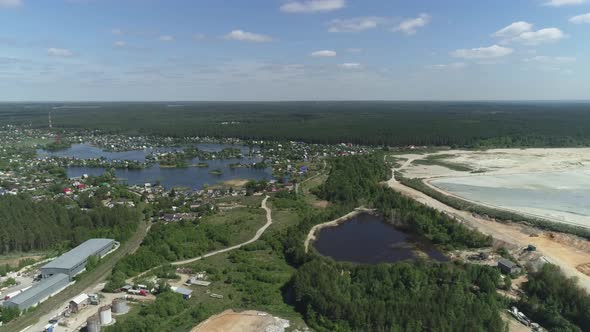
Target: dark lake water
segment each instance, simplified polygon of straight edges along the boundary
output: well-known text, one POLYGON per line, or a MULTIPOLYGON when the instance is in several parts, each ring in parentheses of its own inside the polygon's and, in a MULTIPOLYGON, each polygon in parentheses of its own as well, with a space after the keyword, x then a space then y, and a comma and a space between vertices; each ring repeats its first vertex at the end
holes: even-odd
MULTIPOLYGON (((134 185, 140 185, 158 182, 166 188, 179 187, 186 187, 195 190, 201 189, 205 184, 212 185, 229 179, 251 179, 255 180, 272 179, 272 173, 271 169, 236 168, 232 169, 229 165, 236 162, 247 163, 259 162, 260 160, 245 157, 241 159, 208 160, 204 161, 208 164, 208 168, 189 167, 185 168, 162 168, 157 164, 145 169, 116 169, 116 175, 123 182, 134 185), (223 173, 219 175, 208 174, 213 169, 220 169, 223 173)), ((105 157, 109 160, 133 160, 144 161, 146 156, 153 150, 149 149, 136 151, 114 152, 106 152, 98 148, 84 144, 76 144, 69 149, 56 152, 39 151, 38 156, 50 155, 64 157, 73 157, 84 159, 105 157)), ((68 167, 67 172, 68 177, 78 177, 84 174, 98 176, 105 172, 105 168, 77 167, 68 167)), ((244 154, 248 152, 248 147, 222 144, 198 144, 197 147, 205 151, 216 152, 228 147, 240 148, 244 154)), ((157 151, 175 150, 179 148, 158 148, 157 151)), ((200 161, 196 157, 188 164, 196 164, 200 161)))
POLYGON ((382 217, 365 214, 361 214, 335 227, 329 227, 321 230, 318 239, 314 242, 314 246, 319 253, 332 258, 337 261, 371 264, 397 262, 416 258, 416 250, 423 252, 432 259, 439 261, 448 261, 445 256, 430 245, 426 244, 399 230, 384 221, 382 217))

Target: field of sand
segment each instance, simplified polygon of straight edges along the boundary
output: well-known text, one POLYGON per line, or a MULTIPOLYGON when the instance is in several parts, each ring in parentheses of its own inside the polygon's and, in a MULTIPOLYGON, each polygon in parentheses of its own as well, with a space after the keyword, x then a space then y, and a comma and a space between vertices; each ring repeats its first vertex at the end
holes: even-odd
POLYGON ((211 317, 198 325, 191 330, 191 332, 284 332, 287 327, 289 327, 289 321, 275 317, 266 313, 255 311, 234 312, 233 310, 228 310, 211 317))
POLYGON ((590 227, 590 149, 565 148, 561 149, 498 149, 483 151, 473 151, 451 150, 432 154, 446 157, 431 165, 421 165, 413 161, 430 158, 428 154, 421 155, 417 154, 398 156, 409 160, 403 171, 405 177, 427 179, 427 183, 432 185, 443 191, 467 200, 484 205, 516 212, 524 215, 586 227, 590 227), (471 171, 459 171, 450 169, 443 164, 453 164, 468 168, 471 171))

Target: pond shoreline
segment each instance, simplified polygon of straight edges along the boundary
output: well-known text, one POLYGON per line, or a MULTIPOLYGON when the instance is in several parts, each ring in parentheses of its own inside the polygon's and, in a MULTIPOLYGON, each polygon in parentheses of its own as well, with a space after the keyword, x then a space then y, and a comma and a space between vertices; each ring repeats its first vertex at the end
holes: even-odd
POLYGON ((306 238, 307 252, 310 251, 310 244, 313 245, 314 251, 322 256, 329 257, 339 262, 348 262, 358 264, 369 264, 392 263, 411 260, 422 259, 444 262, 449 260, 447 256, 429 240, 416 234, 410 230, 398 226, 393 222, 384 218, 374 210, 358 208, 353 211, 334 220, 314 226, 306 238))
POLYGON ((368 214, 375 215, 377 211, 373 209, 369 209, 362 207, 358 207, 349 213, 334 220, 319 224, 312 227, 307 236, 304 242, 305 253, 308 253, 309 245, 317 239, 317 235, 322 229, 331 227, 335 227, 339 225, 344 222, 348 221, 357 216, 361 214, 368 214))

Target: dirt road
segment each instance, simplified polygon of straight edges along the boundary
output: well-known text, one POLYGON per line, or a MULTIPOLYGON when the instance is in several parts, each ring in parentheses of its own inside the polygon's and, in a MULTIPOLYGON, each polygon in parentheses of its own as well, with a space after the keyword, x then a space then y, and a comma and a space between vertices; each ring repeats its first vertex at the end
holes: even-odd
MULTIPOLYGON (((226 248, 207 253, 201 256, 185 260, 173 262, 170 264, 174 266, 189 264, 203 259, 209 257, 217 255, 221 253, 232 251, 240 248, 244 246, 252 243, 258 240, 266 230, 272 223, 272 218, 271 209, 267 205, 267 200, 271 197, 267 195, 262 201, 261 206, 266 212, 266 216, 267 222, 258 230, 253 238, 243 243, 226 248)), ((132 283, 133 279, 137 279, 158 268, 162 266, 160 265, 143 272, 136 276, 130 278, 125 281, 128 283, 132 283)))
POLYGON ((190 259, 171 263, 173 265, 182 265, 189 264, 196 261, 209 257, 222 253, 232 251, 240 248, 244 246, 252 243, 258 240, 266 230, 272 223, 272 219, 271 210, 267 205, 267 201, 270 196, 266 196, 262 202, 261 206, 266 212, 266 217, 267 221, 265 225, 258 229, 254 237, 246 242, 226 248, 214 251, 195 258, 190 259))
MULTIPOLYGON (((475 216, 469 212, 458 210, 443 203, 419 191, 401 184, 393 177, 387 182, 388 186, 401 193, 425 205, 443 212, 450 216, 459 220, 469 226, 478 230, 484 234, 492 236, 494 239, 499 240, 516 247, 525 247, 529 244, 533 244, 537 247, 539 252, 550 262, 561 267, 564 273, 568 276, 573 277, 578 277, 580 286, 590 292, 590 277, 582 273, 576 269, 579 265, 590 263, 590 250, 585 246, 581 245, 574 246, 564 241, 559 241, 552 238, 542 236, 538 237, 531 237, 529 232, 523 232, 523 226, 516 224, 505 224, 492 221, 475 216)), ((408 159, 403 165, 393 171, 399 171, 411 163, 414 159, 408 159)))

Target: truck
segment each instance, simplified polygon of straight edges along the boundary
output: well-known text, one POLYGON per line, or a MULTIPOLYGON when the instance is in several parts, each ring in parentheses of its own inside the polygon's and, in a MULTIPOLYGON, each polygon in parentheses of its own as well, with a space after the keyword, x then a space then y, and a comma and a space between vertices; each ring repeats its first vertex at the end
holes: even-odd
POLYGON ((55 323, 50 323, 45 326, 43 332, 57 332, 57 324, 55 323))

